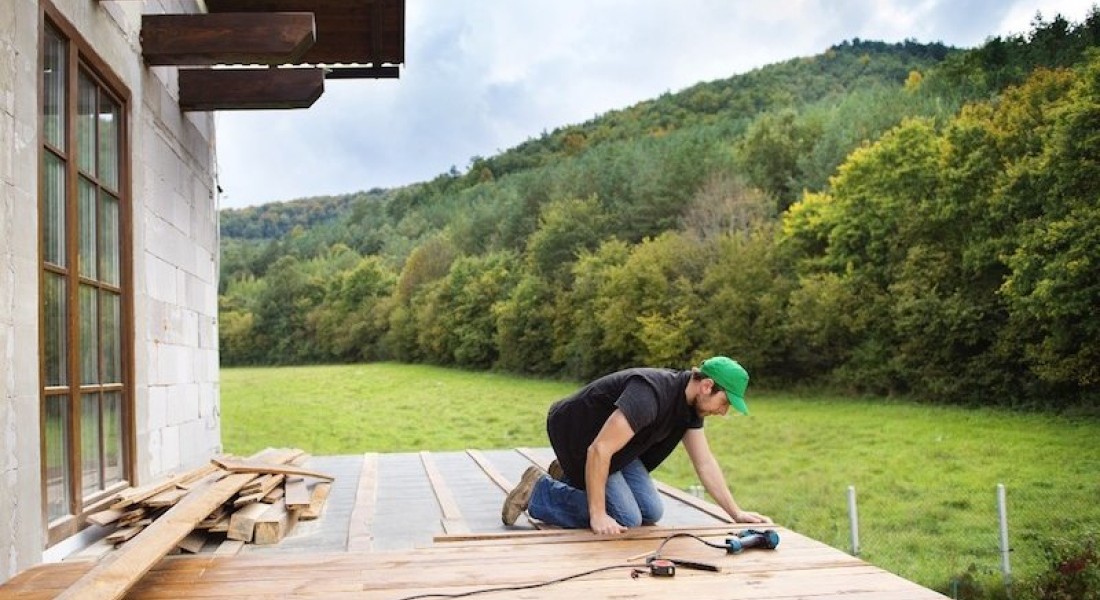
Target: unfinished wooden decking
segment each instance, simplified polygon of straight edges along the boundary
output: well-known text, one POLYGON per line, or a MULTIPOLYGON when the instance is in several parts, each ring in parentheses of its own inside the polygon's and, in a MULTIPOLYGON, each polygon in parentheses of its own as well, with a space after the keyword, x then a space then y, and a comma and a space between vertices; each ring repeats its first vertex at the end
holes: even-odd
MULTIPOLYGON (((165 557, 125 597, 134 599, 173 598, 374 598, 392 600, 424 594, 460 594, 484 588, 528 586, 604 567, 625 565, 545 587, 485 594, 489 598, 664 598, 681 594, 704 598, 929 599, 945 597, 806 537, 774 525, 782 540, 776 551, 752 550, 733 556, 689 538, 675 538, 666 545, 661 556, 713 564, 720 572, 678 569, 674 578, 631 577, 632 568, 672 533, 689 532, 719 544, 732 532, 749 526, 730 524, 718 508, 665 485, 666 515, 659 526, 634 529, 621 536, 596 536, 586 531, 541 528, 523 517, 513 528, 500 524, 500 509, 505 493, 532 462, 544 467, 551 457, 548 449, 314 457, 307 466, 336 476, 323 517, 300 525, 277 546, 230 546, 212 542, 199 554, 165 557)), ((94 560, 111 560, 111 552, 93 546, 63 562, 34 567, 0 586, 0 598, 53 599, 94 566, 94 560)))

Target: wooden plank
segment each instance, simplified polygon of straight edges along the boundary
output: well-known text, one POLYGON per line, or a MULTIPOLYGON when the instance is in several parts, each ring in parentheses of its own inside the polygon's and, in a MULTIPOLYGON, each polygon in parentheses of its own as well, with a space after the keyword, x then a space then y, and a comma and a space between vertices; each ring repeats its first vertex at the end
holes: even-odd
MULTIPOLYGON (((58 596, 57 600, 118 600, 155 564, 170 551, 202 520, 239 490, 252 477, 247 474, 236 474, 219 481, 205 480, 183 500, 146 528, 119 552, 100 563, 58 596)), ((267 451, 260 454, 265 459, 280 462, 289 452, 267 451)))
POLYGON ((199 529, 207 529, 211 527, 227 515, 226 505, 221 505, 195 527, 199 529))
POLYGON ((532 463, 541 468, 545 471, 549 471, 549 465, 551 461, 544 459, 533 450, 530 448, 518 447, 514 450, 522 455, 532 463))
POLYGON ((214 556, 232 556, 238 554, 244 545, 244 542, 239 540, 228 540, 222 542, 214 552, 214 556))
POLYGON ((350 519, 347 546, 348 551, 355 552, 370 552, 372 545, 372 527, 375 515, 377 488, 378 456, 376 453, 368 453, 364 455, 353 511, 350 519))
POLYGON ((123 510, 141 502, 166 490, 175 488, 176 484, 173 477, 166 480, 150 484, 142 487, 125 490, 120 494, 120 498, 110 505, 110 509, 115 510, 123 510))
POLYGON ((169 477, 165 480, 134 488, 130 488, 121 492, 118 499, 109 507, 112 509, 121 510, 138 503, 150 497, 172 488, 194 484, 214 472, 214 467, 210 465, 204 465, 183 473, 169 477))
POLYGON ((141 502, 144 505, 153 508, 160 508, 172 506, 179 502, 189 491, 178 488, 174 488, 163 491, 141 502))
POLYGON ((228 533, 231 518, 231 514, 225 514, 207 529, 211 533, 228 533))
POLYGON ((284 484, 285 495, 284 496, 287 506, 291 508, 300 509, 308 508, 311 502, 310 493, 304 479, 299 477, 288 477, 284 484))
MULTIPOLYGON (((365 556, 348 553, 275 557, 250 553, 228 558, 181 557, 160 563, 150 577, 133 590, 134 599, 201 598, 205 600, 235 600, 242 597, 269 597, 290 600, 337 600, 363 598, 393 599, 426 594, 461 594, 480 589, 533 584, 607 565, 623 564, 623 557, 655 548, 654 540, 588 540, 552 547, 538 544, 516 547, 507 542, 484 548, 430 548, 365 556)), ((793 546, 814 551, 813 558, 781 548, 775 551, 748 551, 734 557, 683 538, 668 546, 670 556, 714 564, 722 570, 716 573, 679 569, 672 579, 630 578, 630 567, 616 568, 574 580, 528 590, 521 595, 532 600, 570 600, 576 598, 629 598, 659 600, 671 597, 720 598, 731 600, 784 600, 795 598, 822 600, 941 600, 945 597, 815 542, 790 533, 793 546)), ((88 567, 82 563, 52 565, 18 577, 0 590, 0 596, 43 598, 88 567)))
POLYGON ((106 540, 112 544, 121 544, 137 536, 146 526, 144 525, 132 525, 117 530, 106 536, 106 540))
POLYGON ((308 108, 324 93, 324 70, 320 68, 257 68, 253 69, 241 68, 211 69, 182 68, 178 72, 180 109, 186 111, 245 110, 308 108))
POLYGON ((199 530, 194 530, 186 536, 176 546, 186 552, 194 554, 202 551, 208 537, 205 531, 199 530))
POLYGON ((335 480, 333 476, 291 465, 266 463, 255 461, 233 461, 213 458, 212 462, 227 471, 234 473, 253 473, 293 475, 308 477, 329 481, 335 480))
POLYGON ((470 531, 460 510, 429 452, 420 452, 420 457, 430 484, 439 505, 442 517, 441 522, 446 533, 461 533, 470 531))
POLYGON ((260 501, 266 504, 272 504, 282 499, 285 493, 284 488, 280 487, 276 487, 268 492, 260 501))
POLYGON ((267 510, 269 506, 262 503, 253 503, 245 506, 237 510, 230 516, 227 534, 227 539, 240 540, 246 542, 251 542, 253 538, 255 526, 257 521, 267 510))
POLYGON ((267 474, 259 480, 255 481, 241 491, 242 494, 257 495, 261 499, 283 482, 286 475, 276 474, 267 474))
POLYGON ((96 525, 104 527, 116 522, 124 514, 123 511, 114 509, 108 509, 96 513, 90 514, 87 518, 88 521, 96 525))
POLYGON ((277 65, 297 63, 316 40, 316 34, 313 14, 306 12, 283 13, 161 14, 146 14, 142 16, 141 43, 143 58, 148 65, 203 66, 222 64, 246 64, 277 65))
POLYGON ((145 518, 149 510, 143 507, 138 507, 125 511, 116 522, 116 527, 124 527, 132 524, 145 518))
POLYGON ((290 511, 282 499, 268 506, 268 510, 256 521, 253 542, 258 545, 276 544, 284 538, 296 524, 298 520, 298 510, 290 511))
POLYGON ((331 488, 331 483, 322 482, 315 485, 311 493, 309 506, 303 510, 300 515, 300 520, 313 520, 318 518, 322 513, 331 488))
POLYGON ((479 450, 471 449, 467 449, 466 452, 490 479, 498 487, 507 494, 514 486, 511 482, 500 473, 479 450))

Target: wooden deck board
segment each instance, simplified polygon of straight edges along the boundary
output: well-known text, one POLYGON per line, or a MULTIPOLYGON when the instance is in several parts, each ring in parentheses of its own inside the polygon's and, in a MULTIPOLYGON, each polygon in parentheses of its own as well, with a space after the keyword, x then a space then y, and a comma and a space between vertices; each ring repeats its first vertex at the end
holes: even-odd
MULTIPOLYGON (((626 558, 654 550, 665 532, 653 528, 646 535, 630 539, 600 539, 584 532, 570 532, 560 543, 513 545, 502 539, 498 544, 471 547, 443 545, 432 548, 392 552, 323 554, 295 557, 266 557, 242 555, 223 558, 174 557, 160 562, 127 596, 133 600, 187 597, 216 600, 260 596, 288 598, 398 598, 421 593, 459 593, 485 587, 529 585, 601 567, 624 564, 626 558)), ((684 538, 667 543, 662 555, 714 564, 723 570, 716 573, 679 569, 674 579, 630 578, 630 567, 622 566, 578 579, 524 592, 522 597, 534 599, 574 599, 579 597, 664 598, 674 595, 762 600, 795 597, 815 599, 889 598, 942 599, 939 595, 798 534, 780 528, 781 544, 775 551, 751 550, 732 556, 684 538)), ((38 567, 50 575, 31 579, 31 572, 15 578, 8 591, 47 599, 90 567, 85 562, 38 567), (22 585, 24 579, 35 585, 22 585)))
MULTIPOLYGON (((666 517, 659 526, 635 528, 619 536, 596 536, 587 531, 557 529, 539 530, 529 525, 503 526, 498 517, 505 490, 532 463, 546 466, 553 454, 544 449, 384 454, 311 458, 307 467, 336 475, 329 506, 317 521, 300 522, 282 543, 267 546, 209 543, 203 553, 167 557, 157 563, 125 596, 130 600, 181 598, 217 600, 246 597, 275 597, 287 599, 356 598, 396 599, 415 594, 467 592, 487 587, 528 585, 609 565, 642 562, 669 534, 688 531, 720 544, 732 532, 757 526, 724 523, 707 512, 716 508, 671 488, 666 494, 666 517)), ((722 573, 679 569, 674 579, 630 578, 630 567, 621 567, 550 586, 522 591, 524 599, 570 599, 594 597, 665 598, 676 595, 768 600, 787 598, 854 600, 943 599, 940 595, 797 533, 776 526, 782 541, 775 551, 751 550, 732 556, 688 538, 675 538, 665 545, 662 555, 720 565, 722 573)), ((73 560, 31 568, 0 586, 0 597, 53 599, 95 566, 94 562, 73 560)), ((517 597, 503 592, 494 597, 517 597)))

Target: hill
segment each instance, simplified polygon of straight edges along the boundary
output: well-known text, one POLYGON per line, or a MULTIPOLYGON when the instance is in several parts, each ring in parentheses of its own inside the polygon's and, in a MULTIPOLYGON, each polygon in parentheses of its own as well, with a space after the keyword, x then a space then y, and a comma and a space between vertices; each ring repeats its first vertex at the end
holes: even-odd
POLYGON ((380 358, 581 378, 635 364, 686 365, 711 352, 735 354, 751 365, 755 380, 777 385, 824 381, 862 391, 910 394, 939 401, 1068 406, 1097 397, 1100 321, 1089 309, 1100 302, 1093 264, 1100 264, 1095 201, 1094 78, 1100 22, 1095 10, 1082 24, 1038 21, 1027 35, 992 39, 978 49, 960 51, 933 44, 848 41, 821 53, 696 86, 546 133, 492 157, 472 157, 469 168, 398 189, 271 205, 223 215, 222 356, 226 364, 372 360, 380 358))

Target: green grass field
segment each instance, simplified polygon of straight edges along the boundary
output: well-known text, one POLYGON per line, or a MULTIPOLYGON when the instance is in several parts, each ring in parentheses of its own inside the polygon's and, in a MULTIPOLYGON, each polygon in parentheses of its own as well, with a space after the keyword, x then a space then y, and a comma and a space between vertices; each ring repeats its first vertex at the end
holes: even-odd
MULTIPOLYGON (((922 584, 947 593, 968 577, 987 590, 1000 583, 996 484, 1006 485, 1014 579, 1023 581, 1044 567, 1040 540, 1058 537, 1072 540, 1100 529, 1100 420, 932 406, 885 400, 773 393, 749 389, 750 417, 709 418, 705 431, 741 506, 769 514, 777 523, 839 548, 850 550, 847 487, 854 486, 858 496, 862 558, 922 584)), ((366 365, 222 369, 221 377, 222 436, 226 452, 246 454, 267 446, 294 446, 317 455, 549 446, 544 429, 545 410, 554 401, 572 392, 579 383, 535 380, 504 375, 389 363, 366 365)), ((661 480, 683 488, 697 482, 685 454, 680 450, 656 472, 661 480)))

